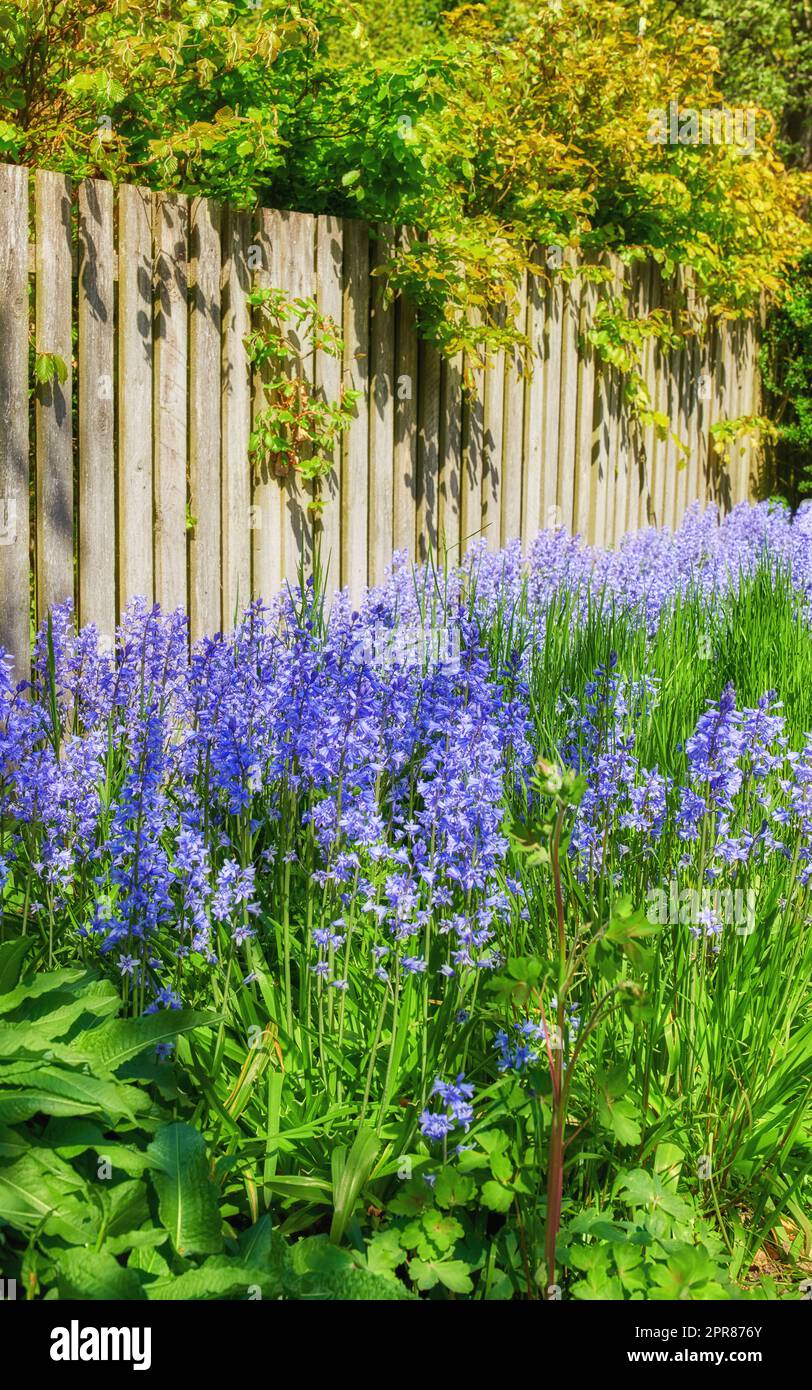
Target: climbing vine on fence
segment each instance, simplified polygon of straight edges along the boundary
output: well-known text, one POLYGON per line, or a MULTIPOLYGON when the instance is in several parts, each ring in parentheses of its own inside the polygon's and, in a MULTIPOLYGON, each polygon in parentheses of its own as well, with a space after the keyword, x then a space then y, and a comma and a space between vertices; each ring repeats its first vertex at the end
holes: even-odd
POLYGON ((245 339, 248 361, 262 378, 264 403, 256 413, 249 441, 249 454, 256 469, 269 468, 279 477, 296 471, 315 486, 309 510, 319 512, 323 506, 318 485, 334 466, 336 445, 351 423, 360 391, 340 385, 338 399, 328 399, 312 383, 312 368, 318 351, 341 361, 345 347, 333 318, 321 314, 313 298, 290 298, 278 288, 264 288, 253 291, 247 299, 255 314, 255 326, 245 339))

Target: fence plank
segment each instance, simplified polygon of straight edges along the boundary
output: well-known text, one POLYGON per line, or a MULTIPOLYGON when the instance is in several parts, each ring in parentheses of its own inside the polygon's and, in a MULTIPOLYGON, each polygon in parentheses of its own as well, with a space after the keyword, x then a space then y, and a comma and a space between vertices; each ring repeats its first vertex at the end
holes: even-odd
MULTIPOLYGON (((274 460, 263 458, 251 460, 252 484, 251 531, 252 547, 253 595, 269 603, 282 587, 284 577, 284 552, 283 529, 285 492, 283 480, 274 460)), ((284 234, 280 213, 266 209, 260 209, 255 212, 252 249, 258 260, 253 272, 253 287, 257 289, 281 288, 277 280, 281 270, 281 255, 278 244, 284 234)), ((270 403, 266 398, 265 382, 276 372, 273 365, 252 372, 251 395, 252 428, 256 429, 261 415, 270 403)), ((265 321, 262 310, 255 308, 252 315, 253 327, 259 330, 265 321)))
MULTIPOLYGON (((617 545, 625 533, 630 463, 626 440, 625 417, 621 377, 619 372, 612 370, 610 376, 611 382, 610 405, 610 446, 608 456, 605 543, 609 545, 617 545)), ((609 289, 624 305, 630 305, 631 289, 628 269, 618 257, 612 254, 607 259, 614 276, 609 289)))
POLYGON ((461 551, 464 556, 469 545, 480 537, 482 530, 482 487, 484 436, 484 369, 471 362, 467 366, 467 373, 472 387, 463 395, 462 434, 461 508, 461 551))
POLYGON ((415 552, 419 561, 425 562, 431 554, 436 555, 438 546, 439 509, 438 487, 439 479, 440 386, 440 355, 433 345, 421 341, 419 353, 418 382, 418 436, 416 518, 417 534, 415 552))
POLYGON ((35 177, 36 221, 36 354, 54 354, 60 359, 66 379, 62 382, 55 373, 48 382, 37 382, 36 393, 37 537, 37 615, 41 622, 51 605, 74 597, 73 538, 72 297, 72 192, 69 180, 63 175, 38 169, 35 177))
MULTIPOLYGON (((653 426, 638 426, 634 428, 632 438, 633 468, 632 472, 638 504, 635 518, 633 506, 630 510, 630 529, 642 529, 648 525, 652 514, 652 477, 650 463, 650 438, 653 434, 653 426)), ((636 313, 642 320, 653 311, 655 289, 652 263, 647 262, 637 267, 638 295, 636 313)), ((641 375, 653 402, 653 339, 647 338, 644 342, 641 359, 641 375)))
POLYGON ((711 346, 706 309, 703 309, 696 347, 697 388, 695 398, 696 485, 698 496, 704 506, 708 502, 707 476, 708 427, 712 393, 710 346, 711 346))
MULTIPOLYGON (((732 418, 737 419, 750 413, 748 402, 748 375, 747 371, 748 337, 746 321, 740 321, 733 325, 732 339, 733 343, 735 368, 735 399, 731 408, 732 418)), ((732 471, 733 471, 733 492, 735 504, 745 500, 750 492, 750 457, 751 447, 749 439, 739 439, 734 447, 732 471)))
MULTIPOLYGON (((385 303, 386 280, 382 273, 372 277, 371 293, 370 342, 369 467, 369 577, 372 584, 380 584, 392 558, 394 529, 395 372, 396 320, 394 304, 385 303)), ((393 258, 396 242, 395 227, 383 225, 376 229, 372 247, 372 269, 380 270, 393 258)))
MULTIPOLYGON (((650 525, 659 524, 661 508, 658 489, 659 475, 655 469, 656 431, 655 425, 647 424, 642 432, 642 452, 647 483, 647 495, 641 515, 641 524, 650 525)), ((658 399, 658 347, 654 338, 647 338, 642 361, 652 413, 656 410, 658 399)), ((659 307, 660 285, 659 266, 652 262, 648 265, 647 286, 645 290, 645 313, 651 314, 659 307)))
MULTIPOLYGON (((505 354, 504 420, 502 483, 502 534, 505 541, 521 538, 522 489, 525 393, 524 361, 521 349, 517 347, 505 354)), ((525 271, 517 290, 516 322, 520 332, 526 332, 527 316, 527 275, 525 271)))
MULTIPOLYGON (((418 390, 418 340, 414 305, 405 297, 399 296, 397 307, 395 433, 394 458, 394 544, 396 550, 408 550, 410 557, 414 558, 416 539, 417 426, 418 390)), ((403 229, 400 234, 401 246, 409 245, 409 233, 403 229)))
POLYGON ((154 411, 154 510, 155 599, 166 612, 187 606, 187 485, 186 476, 188 405, 188 199, 181 194, 157 195, 154 201, 154 320, 153 325, 154 359, 153 407, 154 411))
POLYGON ((189 542, 190 633, 193 641, 219 630, 222 622, 221 599, 220 417, 221 249, 221 220, 219 204, 197 197, 190 203, 190 270, 191 296, 189 320, 189 505, 192 521, 189 542))
POLYGON ((505 353, 500 349, 486 368, 484 375, 483 400, 484 431, 483 446, 482 509, 482 526, 489 549, 497 550, 503 542, 501 522, 501 494, 503 486, 503 451, 505 372, 505 353))
POLYGON ((528 274, 527 333, 530 345, 530 363, 531 375, 526 383, 525 428, 522 506, 523 515, 522 534, 525 547, 529 545, 544 523, 542 517, 542 484, 544 437, 544 379, 546 304, 546 290, 541 253, 536 251, 532 259, 537 270, 528 274))
POLYGON ((116 620, 115 462, 114 363, 115 359, 113 258, 114 254, 114 210, 112 185, 102 180, 85 181, 78 186, 78 411, 79 476, 78 559, 79 619, 82 624, 93 623, 107 642, 113 638, 116 620))
MULTIPOLYGON (((570 530, 576 529, 576 467, 578 428, 578 341, 581 307, 581 285, 577 279, 563 284, 562 346, 560 385, 560 423, 558 457, 558 496, 563 526, 570 530)), ((564 264, 571 268, 575 262, 575 255, 568 247, 564 254, 564 264)))
POLYGON ((451 565, 458 561, 460 550, 460 525, 462 450, 462 353, 457 353, 442 363, 441 370, 439 519, 441 553, 451 565))
MULTIPOLYGON (((576 344, 571 344, 571 350, 576 356, 575 370, 572 374, 577 380, 575 435, 575 454, 574 523, 575 529, 596 544, 602 532, 595 527, 597 495, 595 471, 593 467, 593 450, 596 392, 596 369, 592 350, 579 357, 576 344)), ((585 282, 581 287, 579 332, 582 338, 592 318, 597 297, 597 286, 585 282)))
POLYGON ((550 268, 550 279, 545 298, 546 319, 544 332, 543 417, 542 423, 543 441, 541 467, 541 527, 553 530, 562 524, 562 504, 559 492, 558 461, 558 441, 560 428, 562 340, 563 326, 563 286, 553 264, 550 268))
MULTIPOLYGON (((669 484, 673 479, 673 473, 669 475, 667 467, 668 440, 661 437, 661 433, 654 429, 652 435, 651 469, 654 486, 655 523, 659 528, 668 524, 669 484)), ((653 393, 654 409, 657 414, 669 415, 669 374, 670 354, 660 341, 655 341, 653 357, 653 393)), ((654 267, 655 289, 655 303, 666 315, 668 307, 668 292, 659 267, 654 267)))
POLYGON ((224 631, 230 629, 251 598, 251 527, 253 523, 250 463, 248 453, 251 413, 251 398, 247 355, 244 340, 250 329, 250 315, 247 297, 250 286, 247 257, 251 231, 249 214, 226 209, 223 219, 222 317, 221 485, 222 563, 222 619, 224 631))
POLYGON ((725 406, 726 336, 720 329, 719 320, 714 320, 710 334, 709 355, 711 366, 711 398, 709 402, 708 425, 707 483, 709 499, 717 503, 723 502, 725 471, 719 454, 716 449, 711 431, 714 424, 718 423, 725 415, 725 406))
MULTIPOLYGON (((745 415, 757 415, 759 412, 757 352, 757 345, 755 336, 757 319, 745 321, 743 328, 742 394, 739 404, 739 413, 745 415)), ((752 438, 748 440, 742 480, 741 501, 754 493, 759 493, 765 480, 759 476, 758 459, 758 451, 752 438)))
MULTIPOLYGON (((343 225, 340 219, 320 216, 317 220, 316 241, 317 299, 320 313, 331 317, 341 330, 343 309, 343 225)), ((318 533, 321 564, 325 567, 328 590, 335 591, 340 587, 341 550, 340 535, 341 509, 340 491, 342 443, 336 446, 333 470, 322 482, 320 492, 324 505, 314 530, 314 536, 318 533)), ((320 353, 316 360, 316 389, 326 401, 338 401, 343 379, 343 362, 320 353)))
MULTIPOLYGON (((691 392, 691 361, 687 347, 682 345, 676 355, 675 391, 673 425, 681 446, 676 452, 675 461, 677 470, 675 527, 681 525, 690 499, 689 477, 690 473, 688 412, 691 392)), ((684 274, 681 269, 677 272, 675 283, 679 303, 683 303, 686 290, 686 283, 684 274)))
POLYGON ((119 257, 118 386, 119 455, 118 462, 119 607, 120 611, 133 597, 140 596, 152 603, 154 590, 153 547, 153 485, 151 420, 152 416, 152 193, 148 190, 123 185, 119 191, 118 253, 119 257))
POLYGON ((19 680, 27 679, 30 668, 29 565, 28 354, 28 173, 25 168, 0 165, 0 360, 0 595, 0 647, 13 658, 14 677, 19 680))
POLYGON ((362 221, 346 221, 344 232, 344 305, 345 379, 348 387, 364 392, 357 404, 355 417, 345 435, 342 463, 342 584, 348 586, 353 600, 358 601, 367 582, 368 535, 369 429, 369 240, 367 223, 362 221))
MULTIPOLYGON (((286 211, 278 214, 278 229, 274 249, 274 283, 292 299, 315 299, 315 218, 310 214, 286 211)), ((296 469, 291 469, 281 480, 283 501, 282 520, 283 575, 287 584, 296 585, 302 562, 306 575, 312 568, 313 525, 308 506, 313 497, 313 488, 296 469)), ((297 353, 305 353, 305 358, 299 362, 297 373, 312 387, 314 383, 314 360, 307 353, 307 346, 301 332, 291 327, 289 338, 297 353)))

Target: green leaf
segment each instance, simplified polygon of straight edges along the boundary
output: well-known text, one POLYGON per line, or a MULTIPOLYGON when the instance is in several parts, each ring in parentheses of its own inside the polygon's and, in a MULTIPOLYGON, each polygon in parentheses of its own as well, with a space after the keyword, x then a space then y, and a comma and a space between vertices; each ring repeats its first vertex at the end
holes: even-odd
POLYGON ((422 1218, 422 1225, 426 1234, 436 1249, 443 1254, 447 1253, 464 1235, 463 1227, 457 1219, 451 1216, 434 1210, 424 1214, 422 1218))
POLYGON ((481 1192, 481 1198, 484 1205, 490 1210, 502 1213, 507 1212, 513 1201, 514 1194, 511 1189, 495 1181, 490 1180, 484 1183, 481 1192))
POLYGON ((156 1168, 151 1177, 158 1196, 160 1218, 170 1235, 174 1247, 180 1255, 220 1253, 222 1247, 222 1233, 216 1190, 210 1178, 204 1140, 196 1130, 184 1123, 174 1123, 160 1128, 147 1151, 156 1168))
POLYGON ((639 1144, 641 1135, 640 1125, 637 1110, 630 1100, 601 1097, 598 1102, 598 1119, 603 1128, 612 1133, 620 1144, 626 1146, 639 1144))
POLYGON ((374 1131, 363 1125, 358 1132, 349 1153, 342 1147, 335 1148, 331 1154, 333 1182, 333 1195, 334 1211, 330 1231, 330 1240, 336 1244, 340 1243, 362 1188, 369 1176, 379 1149, 379 1141, 374 1131))
POLYGON ((659 1177, 643 1169, 637 1169, 630 1172, 619 1174, 613 1188, 613 1195, 624 1197, 626 1202, 631 1209, 644 1208, 652 1213, 659 1209, 678 1221, 686 1222, 690 1220, 692 1214, 690 1206, 665 1186, 659 1177))
POLYGON ((70 1249, 57 1252, 55 1259, 58 1278, 59 1297, 66 1299, 93 1300, 142 1300, 145 1296, 143 1286, 134 1269, 120 1265, 112 1255, 106 1252, 81 1249, 70 1249))
POLYGON ((409 1267, 410 1276, 421 1290, 430 1290, 439 1282, 451 1291, 458 1294, 466 1294, 472 1292, 473 1286, 468 1267, 462 1260, 444 1261, 433 1260, 427 1261, 415 1258, 411 1261, 409 1267))
POLYGON ((255 1224, 239 1234, 238 1241, 241 1262, 247 1265, 263 1265, 269 1262, 272 1256, 273 1238, 271 1219, 269 1213, 264 1213, 255 1224))
POLYGON ((0 944, 0 995, 6 995, 16 986, 20 977, 25 956, 31 948, 33 940, 29 937, 20 937, 0 944))
POLYGON ((113 1071, 123 1063, 149 1047, 172 1041, 180 1034, 202 1027, 207 1027, 219 1022, 219 1016, 208 1012, 166 1009, 140 1018, 116 1020, 82 1037, 82 1047, 89 1059, 99 1067, 113 1071))
POLYGON ((404 1253, 398 1231, 392 1228, 378 1232, 367 1245, 367 1265, 370 1271, 385 1277, 390 1277, 400 1264, 404 1263, 404 1253))
POLYGON ((75 994, 99 980, 88 970, 80 968, 55 971, 40 972, 27 976, 22 983, 18 983, 6 993, 0 993, 0 1015, 9 1014, 24 1006, 27 1015, 30 1016, 31 1001, 53 991, 64 991, 75 994))
MULTIPOLYGON (((29 1091, 16 1092, 17 1099, 29 1098, 29 1105, 36 1102, 41 1113, 52 1115, 88 1114, 93 1113, 118 1119, 124 1116, 134 1121, 136 1115, 150 1109, 150 1098, 134 1086, 56 1066, 47 1065, 36 1068, 32 1075, 32 1085, 29 1091)), ((6 1097, 0 1088, 0 1117, 5 1105, 13 1103, 16 1094, 6 1097)))
POLYGON ((645 939, 659 934, 663 928, 662 924, 650 923, 642 909, 635 909, 630 899, 624 898, 615 907, 604 937, 605 941, 619 947, 635 967, 646 972, 652 968, 653 951, 642 944, 645 939))
POLYGON ((625 1065, 620 1064, 607 1072, 600 1073, 597 1078, 598 1088, 597 1114, 600 1125, 613 1134, 621 1145, 639 1144, 640 1140, 639 1112, 634 1100, 626 1094, 628 1083, 628 1073, 625 1065))
POLYGON ((158 1279, 146 1284, 146 1295, 152 1301, 202 1300, 219 1298, 246 1299, 256 1298, 259 1293, 264 1298, 278 1298, 282 1291, 281 1277, 268 1265, 256 1266, 242 1260, 221 1255, 208 1258, 198 1267, 173 1276, 158 1279))
POLYGON ((387 1205, 387 1210, 393 1214, 410 1217, 419 1215, 433 1205, 433 1193, 427 1184, 420 1178, 414 1178, 407 1181, 402 1189, 387 1205))
POLYGON ((475 1190, 475 1184, 471 1178, 449 1166, 443 1169, 438 1176, 434 1189, 434 1199, 441 1208, 452 1209, 456 1206, 463 1206, 470 1202, 475 1190))
POLYGON ((4 1222, 27 1234, 38 1229, 50 1235, 58 1236, 76 1245, 84 1245, 95 1239, 97 1214, 91 1202, 87 1188, 82 1178, 53 1155, 47 1155, 47 1166, 33 1149, 12 1164, 0 1167, 0 1223, 4 1222))

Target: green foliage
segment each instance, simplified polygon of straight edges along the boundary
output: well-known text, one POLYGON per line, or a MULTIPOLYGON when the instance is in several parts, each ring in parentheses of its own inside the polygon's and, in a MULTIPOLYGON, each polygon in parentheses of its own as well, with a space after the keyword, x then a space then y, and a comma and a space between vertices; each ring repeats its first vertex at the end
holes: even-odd
POLYGON ((710 25, 719 51, 723 90, 729 102, 754 103, 769 112, 776 125, 778 150, 787 162, 809 168, 812 164, 812 18, 808 4, 792 0, 680 0, 679 8, 685 14, 710 25))
POLYGON ((570 1220, 562 1233, 563 1263, 575 1276, 569 1286, 569 1296, 581 1300, 628 1299, 721 1301, 742 1296, 729 1279, 722 1243, 698 1214, 694 1206, 656 1173, 640 1169, 617 1174, 609 1204, 600 1211, 587 1210, 570 1220))
POLYGON ((66 381, 68 373, 67 365, 59 355, 48 353, 40 353, 35 356, 34 369, 34 377, 36 382, 42 384, 49 384, 56 380, 60 385, 66 381))
MULTIPOLYGON (((5 40, 0 130, 9 157, 65 170, 196 190, 248 207, 258 201, 412 227, 386 271, 390 292, 406 292, 418 308, 421 331, 447 354, 467 351, 466 373, 487 352, 524 340, 524 324, 517 320, 516 283, 525 270, 545 281, 550 274, 573 274, 570 266, 551 271, 530 257, 533 245, 577 248, 589 262, 612 250, 629 262, 652 255, 670 281, 677 264, 693 268, 698 293, 716 314, 750 313, 762 291, 777 292, 810 240, 798 213, 808 183, 783 167, 774 150, 768 118, 761 119, 752 148, 735 143, 659 144, 651 140, 652 113, 674 101, 684 108, 716 106, 717 57, 705 28, 656 6, 641 31, 637 7, 614 0, 569 0, 542 10, 521 0, 445 9, 432 3, 393 12, 391 26, 373 5, 349 6, 318 0, 303 11, 272 0, 257 8, 242 0, 172 0, 162 7, 108 0, 42 7, 33 0, 0 0, 0 28, 5 40)), ((642 323, 611 300, 602 266, 586 265, 601 287, 593 344, 633 377, 630 406, 647 411, 631 360, 644 336, 668 332, 665 319, 642 323)), ((694 330, 675 313, 672 329, 681 335, 694 330)))
POLYGON ((344 346, 333 318, 321 314, 314 299, 289 299, 278 289, 258 289, 249 294, 248 302, 255 311, 255 326, 245 341, 249 361, 261 376, 265 402, 256 413, 248 450, 256 471, 283 475, 294 469, 317 487, 309 508, 317 512, 324 504, 318 493, 318 483, 332 471, 340 437, 349 427, 362 392, 341 386, 338 401, 327 401, 312 384, 312 369, 317 351, 341 361, 344 346))
MULTIPOLYGON (((138 1080, 152 1071, 144 1054, 151 1042, 149 1028, 157 1019, 118 1020, 119 992, 91 972, 77 968, 19 977, 30 942, 20 937, 0 945, 0 1244, 5 1275, 17 1278, 29 1299, 41 1295, 80 1299, 246 1297, 253 1288, 270 1297, 283 1292, 283 1251, 272 1248, 269 1220, 238 1236, 225 1224, 201 1133, 186 1122, 172 1121, 161 1093, 170 1092, 176 1104, 185 1104, 181 1079, 172 1062, 159 1063, 156 1083, 148 1088, 138 1080)), ((206 1026, 207 1016, 171 1011, 160 1018, 160 1040, 175 1039, 184 1029, 206 1026)))
POLYGON ((768 317, 760 361, 764 385, 769 395, 771 413, 777 429, 776 474, 779 487, 794 502, 812 492, 812 255, 803 260, 786 293, 772 308, 768 317))
MULTIPOLYGON (((785 162, 805 170, 812 168, 812 13, 808 4, 789 0, 687 0, 681 7, 686 14, 711 24, 720 55, 721 86, 729 102, 754 103, 768 111, 776 127, 776 147, 785 162)), ((762 376, 768 395, 769 414, 776 431, 769 452, 769 482, 794 503, 809 493, 812 480, 812 259, 808 254, 791 273, 786 285, 769 308, 760 360, 762 376)))

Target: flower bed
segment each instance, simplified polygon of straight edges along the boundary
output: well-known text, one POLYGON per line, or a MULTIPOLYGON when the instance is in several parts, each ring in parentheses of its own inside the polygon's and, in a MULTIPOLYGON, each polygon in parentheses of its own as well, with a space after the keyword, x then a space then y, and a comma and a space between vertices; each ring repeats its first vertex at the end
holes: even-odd
MULTIPOLYGON (((561 532, 541 534, 528 553, 472 547, 461 566, 437 574, 396 557, 391 578, 359 603, 309 590, 250 607, 235 632, 188 647, 185 617, 131 605, 112 653, 58 609, 37 637, 32 691, 16 690, 5 665, 0 693, 0 860, 4 940, 33 984, 78 970, 127 1021, 153 1029, 123 1060, 129 1080, 184 1120, 211 1160, 209 1198, 227 1225, 206 1249, 177 1243, 169 1223, 142 1215, 154 1261, 148 1268, 136 1242, 96 1250, 147 1294, 198 1285, 198 1296, 238 1296, 237 1242, 260 1221, 274 1228, 278 1264, 266 1250, 263 1278, 291 1296, 544 1297, 720 1297, 743 1292, 769 1264, 773 1293, 803 1265, 809 1165, 809 884, 812 850, 811 516, 761 504, 719 518, 693 509, 677 535, 645 531, 613 553, 592 552, 561 532)), ((71 1293, 78 1277, 51 1217, 37 1231, 37 1286, 71 1293)), ((20 1074, 13 1060, 0 1069, 0 1111, 42 1145, 65 1110, 11 1105, 20 1074)), ((71 1171, 82 1183, 118 1123, 108 1111, 71 1171)), ((36 1066, 75 1035, 51 1030, 38 1045, 30 1025, 19 1056, 36 1066)), ((146 1172, 164 1172, 161 1144, 148 1128, 130 1141, 146 1172)), ((12 1237, 24 1246, 34 1226, 18 1213, 12 1237)), ((0 1189, 14 1161, 0 1155, 0 1189)))

